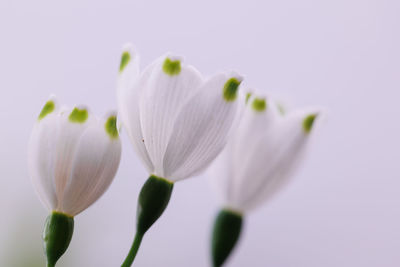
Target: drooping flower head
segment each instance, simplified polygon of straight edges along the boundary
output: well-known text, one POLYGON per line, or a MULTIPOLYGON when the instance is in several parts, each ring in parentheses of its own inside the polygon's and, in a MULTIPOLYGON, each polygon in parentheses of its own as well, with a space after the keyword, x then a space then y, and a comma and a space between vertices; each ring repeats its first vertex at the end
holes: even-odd
POLYGON ((118 95, 119 109, 123 126, 126 130, 136 151, 149 173, 173 181, 177 181, 194 175, 205 169, 219 153, 224 146, 233 124, 237 117, 239 108, 241 102, 237 100, 242 77, 234 72, 221 73, 206 79, 192 66, 185 64, 182 58, 168 54, 160 57, 141 72, 139 70, 139 59, 131 45, 126 45, 123 50, 118 83, 118 95))
POLYGON ((73 217, 91 205, 104 193, 111 183, 115 175, 119 165, 121 153, 121 146, 118 133, 115 126, 117 113, 113 112, 100 119, 89 112, 87 108, 78 106, 74 108, 60 108, 56 100, 52 97, 45 105, 36 122, 31 137, 29 147, 29 163, 31 178, 40 198, 48 209, 63 212, 73 217))
POLYGON ((51 213, 46 223, 44 234, 45 247, 48 260, 48 266, 53 266, 58 259, 66 250, 72 237, 73 227, 73 217, 87 208, 97 200, 104 193, 111 183, 115 175, 119 165, 121 153, 121 146, 116 125, 116 114, 112 112, 100 120, 89 112, 87 108, 79 106, 72 108, 60 108, 56 100, 52 97, 44 106, 35 124, 29 143, 29 169, 32 181, 40 199, 51 213))
POLYGON ((307 147, 315 121, 318 117, 319 111, 298 110, 284 114, 282 108, 273 101, 261 96, 249 97, 248 102, 238 129, 224 150, 211 167, 211 179, 224 205, 229 208, 243 213, 257 207, 264 201, 274 195, 292 176, 307 147))
POLYGON ((212 243, 212 257, 214 266, 221 266, 229 255, 238 239, 242 225, 242 219, 245 214, 273 196, 277 192, 290 180, 307 147, 313 128, 320 112, 301 110, 287 113, 283 111, 282 107, 262 96, 248 96, 246 100, 247 104, 238 128, 224 150, 210 168, 210 179, 215 188, 223 206, 215 221, 212 243))

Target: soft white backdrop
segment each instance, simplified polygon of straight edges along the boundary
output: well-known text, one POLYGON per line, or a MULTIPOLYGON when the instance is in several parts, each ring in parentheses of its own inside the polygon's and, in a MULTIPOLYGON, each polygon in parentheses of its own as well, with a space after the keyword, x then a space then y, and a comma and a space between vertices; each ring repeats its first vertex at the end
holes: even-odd
MULTIPOLYGON (((395 267, 400 265, 400 125, 400 51, 400 2, 385 0, 337 0, 333 1, 307 0, 261 1, 251 0, 153 1, 23 0, 0 0, 0 134, 0 266, 11 267, 32 266, 35 258, 44 266, 41 244, 41 232, 47 212, 41 205, 33 190, 28 176, 26 147, 33 123, 49 94, 55 93, 61 102, 68 104, 85 103, 98 115, 116 107, 115 87, 121 45, 128 41, 133 42, 141 53, 143 66, 168 50, 178 53, 204 73, 211 74, 219 70, 236 69, 246 77, 246 86, 282 96, 294 107, 321 105, 329 111, 328 118, 320 128, 306 160, 292 183, 272 201, 248 216, 241 242, 227 266, 326 267, 395 267)), ((133 237, 137 194, 147 175, 133 151, 126 136, 122 133, 123 157, 115 182, 99 201, 75 219, 75 233, 70 247, 58 266, 115 267, 121 263, 127 252, 133 237)), ((209 266, 209 244, 210 230, 218 205, 208 187, 206 174, 177 184, 170 204, 164 215, 146 235, 135 266, 209 266)))

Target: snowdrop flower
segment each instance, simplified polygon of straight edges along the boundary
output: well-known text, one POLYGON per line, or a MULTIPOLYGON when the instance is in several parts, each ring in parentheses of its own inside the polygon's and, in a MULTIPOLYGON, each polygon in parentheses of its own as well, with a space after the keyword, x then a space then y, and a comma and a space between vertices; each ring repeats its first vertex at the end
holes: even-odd
POLYGON ((246 108, 239 126, 236 132, 224 150, 216 160, 210 169, 211 181, 221 199, 223 207, 217 217, 214 225, 212 243, 212 254, 213 266, 221 266, 229 255, 239 237, 242 225, 243 216, 271 197, 285 185, 291 177, 304 153, 311 135, 312 130, 319 112, 296 111, 285 115, 281 106, 277 105, 263 97, 257 97, 248 97, 246 108))
POLYGON ((141 72, 139 70, 139 59, 131 45, 126 45, 123 50, 118 79, 118 92, 119 112, 123 127, 129 136, 135 150, 151 176, 144 185, 139 196, 136 235, 132 248, 123 266, 131 266, 144 234, 159 217, 167 206, 171 195, 174 183, 202 172, 215 158, 223 148, 238 116, 240 105, 238 100, 240 96, 239 89, 242 77, 232 72, 218 74, 206 79, 192 66, 185 64, 181 58, 170 54, 164 55, 156 60, 141 72))
POLYGON ((117 171, 121 154, 121 146, 116 125, 116 116, 114 112, 102 119, 98 119, 84 107, 66 108, 60 108, 55 99, 51 98, 44 106, 34 126, 29 145, 29 168, 32 182, 41 200, 51 213, 47 218, 43 235, 48 267, 55 266, 57 261, 67 249, 72 236, 74 224, 74 217, 92 204, 104 193, 111 183, 117 171))

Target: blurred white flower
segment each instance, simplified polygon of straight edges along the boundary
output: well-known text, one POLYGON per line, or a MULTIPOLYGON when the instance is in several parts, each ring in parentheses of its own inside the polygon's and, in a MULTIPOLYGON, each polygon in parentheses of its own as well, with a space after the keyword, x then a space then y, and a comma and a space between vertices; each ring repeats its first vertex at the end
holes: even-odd
POLYGON ((224 150, 210 168, 211 175, 210 180, 215 186, 224 206, 240 213, 244 213, 254 208, 273 195, 287 183, 302 157, 311 136, 311 131, 320 111, 311 111, 301 110, 285 113, 280 105, 268 100, 264 97, 250 97, 237 131, 224 150))
POLYGON ((84 107, 66 108, 59 108, 55 99, 51 98, 45 105, 36 122, 29 142, 29 168, 33 184, 41 200, 49 210, 63 213, 73 217, 91 205, 104 193, 111 183, 115 175, 119 165, 121 153, 121 146, 116 126, 116 113, 111 113, 104 118, 98 119, 84 107))
POLYGON ((118 82, 118 97, 120 118, 133 144, 135 150, 150 173, 174 182, 194 175, 205 169, 223 149, 238 113, 241 101, 236 101, 239 96, 239 87, 243 77, 235 73, 221 73, 206 79, 192 66, 184 64, 179 56, 165 55, 159 58, 140 73, 139 68, 139 59, 131 45, 126 45, 123 51, 118 82))
POLYGON ((250 210, 256 207, 280 189, 289 179, 307 146, 312 129, 319 112, 298 111, 286 114, 285 110, 279 105, 271 101, 267 101, 265 97, 251 97, 250 92, 246 98, 247 105, 237 130, 223 151, 210 168, 211 177, 210 178, 223 202, 223 206, 216 217, 213 229, 211 248, 213 266, 218 267, 222 266, 234 248, 239 239, 243 223, 243 217, 250 210))

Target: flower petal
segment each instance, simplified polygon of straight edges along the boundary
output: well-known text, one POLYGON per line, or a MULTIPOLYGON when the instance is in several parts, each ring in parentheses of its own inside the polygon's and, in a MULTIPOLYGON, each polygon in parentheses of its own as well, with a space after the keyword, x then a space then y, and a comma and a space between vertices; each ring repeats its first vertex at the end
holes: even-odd
POLYGON ((39 197, 43 204, 50 210, 55 209, 57 205, 57 200, 54 181, 56 151, 55 149, 57 141, 57 138, 60 126, 59 123, 58 106, 55 99, 51 98, 46 104, 41 112, 32 132, 29 143, 28 154, 28 158, 29 170, 32 182, 39 197))
POLYGON ((120 72, 118 79, 117 94, 118 101, 119 119, 121 119, 123 127, 127 130, 128 135, 133 144, 135 150, 144 164, 147 170, 151 173, 155 170, 150 159, 145 146, 143 142, 143 138, 140 120, 139 105, 139 100, 141 97, 143 90, 146 86, 150 75, 151 75, 154 64, 147 67, 141 75, 139 73, 139 57, 135 53, 131 45, 125 45, 121 61, 121 66, 123 65, 124 59, 124 54, 126 58, 126 53, 129 53, 130 60, 120 72))
POLYGON ((65 186, 70 176, 73 159, 78 142, 86 128, 97 120, 85 107, 75 107, 72 111, 68 110, 61 113, 59 118, 60 128, 57 137, 57 142, 55 146, 56 152, 54 176, 55 178, 55 183, 56 193, 58 200, 57 210, 60 210, 62 205, 61 200, 63 197, 65 186))
POLYGON ((157 60, 147 84, 140 99, 140 118, 143 136, 143 140, 154 167, 154 174, 158 176, 165 177, 163 169, 163 161, 165 152, 174 126, 174 122, 187 100, 196 93, 202 82, 202 78, 198 71, 193 67, 182 64, 181 59, 171 56, 164 56, 157 60))
POLYGON ((244 98, 236 99, 238 94, 238 89, 242 78, 234 74, 220 74, 211 78, 201 86, 200 90, 185 104, 175 122, 172 134, 165 155, 163 165, 166 177, 172 180, 180 180, 194 175, 200 172, 208 166, 222 150, 225 145, 233 124, 238 116, 240 104, 244 106, 244 98))
POLYGON ((86 130, 78 143, 72 165, 70 176, 67 183, 62 204, 63 211, 74 216, 88 207, 92 204, 104 193, 111 183, 117 171, 119 165, 121 154, 121 145, 116 126, 116 118, 115 114, 110 114, 107 118, 98 122, 91 124, 86 130))
POLYGON ((139 74, 139 57, 135 49, 132 44, 125 44, 122 49, 122 53, 121 58, 118 79, 118 88, 131 88, 132 86, 135 82, 136 81, 139 74))
POLYGON ((307 116, 302 112, 291 113, 286 116, 280 116, 275 104, 270 105, 273 109, 269 113, 267 109, 261 112, 256 108, 260 108, 260 104, 257 99, 253 99, 252 104, 247 110, 239 129, 237 135, 233 141, 233 176, 226 192, 226 200, 233 208, 245 211, 252 209, 266 199, 270 197, 289 181, 292 173, 301 158, 307 143, 308 135, 303 126, 304 120, 307 116))

